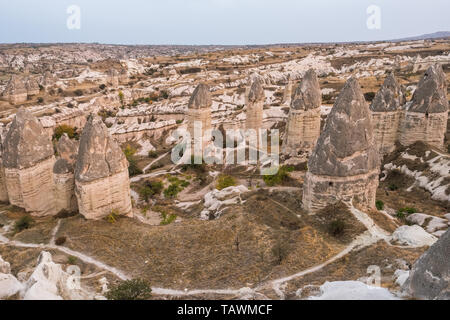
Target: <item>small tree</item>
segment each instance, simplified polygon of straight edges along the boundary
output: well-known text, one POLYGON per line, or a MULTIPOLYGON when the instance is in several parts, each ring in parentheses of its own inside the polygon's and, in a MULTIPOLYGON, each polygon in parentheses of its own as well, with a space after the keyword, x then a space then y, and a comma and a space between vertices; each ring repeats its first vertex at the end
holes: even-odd
POLYGON ((117 285, 112 287, 106 294, 106 298, 110 300, 148 300, 151 296, 151 287, 148 281, 144 279, 133 279, 131 280, 127 280, 123 281, 117 285))

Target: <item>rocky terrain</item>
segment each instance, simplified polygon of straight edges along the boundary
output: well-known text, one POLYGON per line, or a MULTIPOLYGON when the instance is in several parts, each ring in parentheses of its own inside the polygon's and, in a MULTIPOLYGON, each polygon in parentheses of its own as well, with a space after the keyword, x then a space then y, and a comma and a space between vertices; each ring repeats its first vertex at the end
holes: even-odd
POLYGON ((300 45, 242 46, 125 46, 92 44, 0 45, 0 299, 105 299, 110 289, 127 280, 142 279, 152 284, 152 299, 449 299, 450 141, 448 86, 450 79, 450 41, 446 39, 394 42, 300 45), (279 131, 280 143, 264 148, 246 142, 243 130, 269 130, 270 139, 279 131), (191 141, 207 150, 213 162, 198 161, 201 151, 186 152, 175 132, 189 131, 191 141), (280 151, 274 174, 264 176, 261 169, 273 165, 271 157, 280 151), (259 161, 238 161, 261 149, 259 161), (199 122, 208 133, 199 139, 194 135, 199 122), (175 152, 190 163, 174 163, 175 152))

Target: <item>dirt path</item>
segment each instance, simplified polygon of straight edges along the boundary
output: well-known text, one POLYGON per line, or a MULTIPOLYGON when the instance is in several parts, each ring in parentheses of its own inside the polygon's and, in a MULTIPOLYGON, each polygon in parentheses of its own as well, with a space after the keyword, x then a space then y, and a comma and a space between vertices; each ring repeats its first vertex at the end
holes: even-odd
MULTIPOLYGON (((203 289, 181 290, 166 288, 152 287, 153 294, 158 295, 174 296, 175 297, 208 294, 231 295, 240 296, 248 294, 261 296, 262 295, 259 291, 269 288, 273 289, 280 299, 284 299, 285 295, 282 289, 283 284, 289 281, 320 270, 326 266, 345 256, 354 250, 369 246, 380 240, 384 240, 389 243, 390 234, 376 225, 374 221, 366 214, 350 205, 349 207, 352 213, 359 221, 365 225, 368 230, 359 236, 341 252, 320 264, 285 277, 280 278, 268 281, 255 288, 227 289, 203 289)), ((118 269, 105 264, 85 254, 75 251, 63 246, 58 246, 54 245, 55 238, 61 223, 58 223, 52 232, 52 238, 49 244, 34 244, 11 240, 0 234, 0 243, 17 247, 30 248, 51 249, 56 250, 75 257, 87 263, 93 264, 99 268, 110 272, 122 280, 126 280, 132 278, 122 271, 118 269)))

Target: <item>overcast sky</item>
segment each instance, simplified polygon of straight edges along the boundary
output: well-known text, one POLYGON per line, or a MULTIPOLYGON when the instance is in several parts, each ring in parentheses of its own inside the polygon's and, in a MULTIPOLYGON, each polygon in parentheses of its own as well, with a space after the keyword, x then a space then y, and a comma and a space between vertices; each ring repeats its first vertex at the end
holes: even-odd
POLYGON ((0 0, 0 43, 33 42, 92 42, 126 44, 253 44, 316 42, 331 42, 392 39, 441 31, 450 31, 450 0, 266 0, 68 0, 0 0), (380 29, 369 29, 366 24, 369 16, 366 11, 371 4, 380 7, 380 29), (67 24, 68 17, 67 8, 71 5, 77 5, 80 9, 80 29, 68 29, 67 24))

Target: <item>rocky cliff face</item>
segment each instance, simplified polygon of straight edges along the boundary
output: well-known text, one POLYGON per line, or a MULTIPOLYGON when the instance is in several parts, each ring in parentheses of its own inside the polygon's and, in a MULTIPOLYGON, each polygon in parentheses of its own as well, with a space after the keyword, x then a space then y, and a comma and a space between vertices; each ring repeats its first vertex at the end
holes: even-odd
POLYGON ((3 149, 3 165, 5 169, 5 179, 9 200, 11 204, 21 207, 35 215, 48 215, 55 214, 54 197, 54 187, 52 173, 54 160, 52 143, 39 122, 30 112, 22 108, 17 113, 4 140, 3 149))
POLYGON ((404 113, 400 126, 400 136, 399 140, 401 144, 407 146, 417 141, 423 141, 431 145, 439 148, 443 147, 445 135, 447 131, 448 109, 447 90, 447 86, 444 74, 441 65, 434 65, 429 67, 420 81, 411 101, 404 113))
POLYGON ((446 300, 450 299, 450 230, 447 230, 436 243, 431 246, 429 250, 424 253, 414 264, 410 273, 410 275, 403 288, 413 297, 419 299, 439 299, 446 300))
POLYGON ((313 212, 339 200, 346 201, 356 201, 365 206, 373 207, 375 203, 375 195, 378 184, 379 164, 378 153, 375 146, 369 108, 365 101, 358 82, 355 78, 349 78, 328 117, 323 131, 311 156, 308 163, 308 170, 305 180, 303 202, 306 209, 313 212))
POLYGON ((395 148, 395 143, 398 139, 398 135, 401 115, 400 107, 405 104, 406 100, 403 90, 396 80, 394 74, 389 74, 384 83, 376 95, 370 107, 374 129, 375 141, 380 154, 386 154, 392 152, 395 148))
POLYGON ((111 214, 112 211, 119 215, 126 215, 131 214, 131 209, 130 186, 128 172, 128 163, 123 153, 118 144, 110 135, 106 127, 99 117, 91 115, 85 127, 81 136, 79 150, 75 168, 75 175, 76 193, 80 213, 89 219, 99 219, 111 214))
POLYGON ((307 154, 311 152, 320 134, 320 120, 321 92, 319 82, 316 73, 310 68, 306 73, 300 84, 296 89, 292 100, 287 123, 286 132, 283 144, 282 152, 294 156, 301 154, 307 154))

